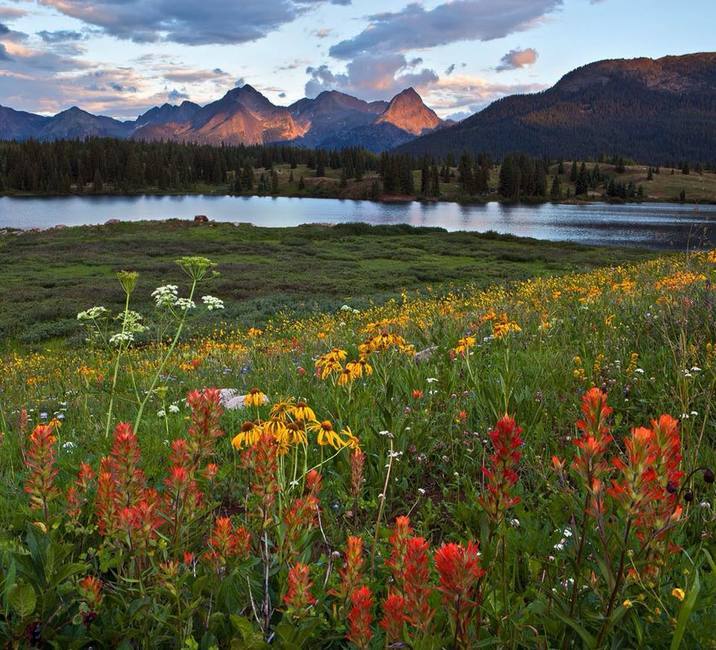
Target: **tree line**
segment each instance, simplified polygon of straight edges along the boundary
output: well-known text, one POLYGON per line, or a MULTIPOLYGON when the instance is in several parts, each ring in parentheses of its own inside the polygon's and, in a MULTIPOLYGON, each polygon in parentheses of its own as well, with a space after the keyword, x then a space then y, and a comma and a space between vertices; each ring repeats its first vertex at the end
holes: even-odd
MULTIPOLYGON (((0 142, 0 193, 57 194, 159 192, 181 192, 209 186, 233 194, 277 195, 280 190, 277 166, 288 166, 290 190, 308 194, 306 174, 321 179, 330 174, 339 181, 327 189, 338 197, 351 184, 369 179, 362 196, 375 199, 385 195, 438 199, 449 193, 451 197, 476 200, 496 194, 507 200, 560 200, 597 194, 610 198, 637 199, 644 197, 644 188, 632 182, 621 183, 615 176, 626 173, 634 161, 620 156, 600 157, 597 162, 557 161, 516 153, 496 160, 484 153, 475 155, 465 152, 457 156, 451 153, 443 157, 386 152, 379 155, 358 147, 335 150, 314 150, 284 145, 220 146, 165 142, 142 142, 91 137, 87 140, 0 142)), ((669 174, 701 174, 708 168, 685 161, 672 161, 669 174)), ((647 181, 662 172, 660 167, 649 166, 647 181)))

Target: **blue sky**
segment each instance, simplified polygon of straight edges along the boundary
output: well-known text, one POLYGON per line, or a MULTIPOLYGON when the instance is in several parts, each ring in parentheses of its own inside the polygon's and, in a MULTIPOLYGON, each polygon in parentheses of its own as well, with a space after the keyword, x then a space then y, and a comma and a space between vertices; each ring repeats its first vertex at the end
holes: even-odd
POLYGON ((386 99, 411 84, 441 116, 462 117, 509 93, 535 91, 551 85, 572 68, 600 59, 675 54, 713 50, 716 3, 709 0, 443 0, 79 0, 0 0, 0 104, 50 115, 73 105, 120 118, 132 118, 153 105, 189 99, 202 104, 217 98, 238 84, 250 83, 279 105, 334 88, 367 99, 386 99))

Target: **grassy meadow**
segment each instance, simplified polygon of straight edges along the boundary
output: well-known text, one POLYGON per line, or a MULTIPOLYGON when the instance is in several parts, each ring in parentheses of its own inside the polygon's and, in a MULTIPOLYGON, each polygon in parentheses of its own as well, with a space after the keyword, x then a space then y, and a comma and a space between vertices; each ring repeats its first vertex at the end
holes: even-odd
POLYGON ((0 636, 7 647, 230 648, 713 648, 716 635, 716 555, 713 470, 716 465, 716 252, 661 257, 487 236, 383 228, 311 227, 270 231, 259 228, 168 223, 159 227, 131 224, 6 236, 2 243, 3 306, 18 318, 31 329, 53 294, 67 318, 77 311, 86 343, 5 352, 0 380, 0 636), (266 321, 267 306, 300 306, 266 321), (192 331, 195 319, 213 330, 192 331))
MULTIPOLYGON (((220 275, 211 279, 209 289, 226 300, 225 319, 248 326, 261 325, 273 314, 282 311, 305 315, 335 309, 348 302, 362 308, 400 295, 403 290, 441 290, 470 281, 482 287, 495 283, 576 270, 587 270, 599 265, 645 259, 654 254, 631 249, 610 250, 479 233, 449 233, 435 229, 401 226, 374 227, 353 224, 288 228, 265 228, 224 223, 196 224, 184 221, 125 223, 88 227, 59 228, 38 232, 13 232, 0 236, 0 303, 0 339, 11 345, 43 345, 54 340, 83 340, 76 313, 86 305, 102 304, 116 311, 122 307, 123 296, 116 291, 116 270, 129 269, 140 271, 139 284, 134 299, 141 310, 152 305, 150 293, 159 278, 176 283, 183 277, 174 260, 183 255, 205 255, 218 262, 220 275)), ((197 318, 197 327, 207 319, 197 318)))

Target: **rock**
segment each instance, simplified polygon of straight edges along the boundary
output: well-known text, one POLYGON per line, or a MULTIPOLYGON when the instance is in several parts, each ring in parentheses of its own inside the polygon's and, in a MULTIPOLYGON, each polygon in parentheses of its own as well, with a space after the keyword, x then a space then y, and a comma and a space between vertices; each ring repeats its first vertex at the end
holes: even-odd
POLYGON ((205 215, 196 215, 194 218, 194 223, 198 223, 200 224, 207 223, 209 222, 209 218, 205 215))
MULTIPOLYGON (((238 390, 231 388, 222 388, 220 392, 221 403, 225 410, 241 410, 245 409, 244 400, 247 394, 241 394, 238 390)), ((264 403, 268 403, 268 398, 265 398, 264 403)))
POLYGON ((121 222, 119 219, 115 218, 111 218, 105 222, 105 225, 113 225, 121 223, 121 222))
POLYGON ((425 362, 431 358, 434 352, 438 349, 437 346, 431 346, 414 354, 414 361, 417 363, 421 363, 425 362))
POLYGON ((235 389, 225 388, 220 390, 221 403, 225 410, 242 410, 245 408, 244 403, 244 395, 242 395, 235 389))

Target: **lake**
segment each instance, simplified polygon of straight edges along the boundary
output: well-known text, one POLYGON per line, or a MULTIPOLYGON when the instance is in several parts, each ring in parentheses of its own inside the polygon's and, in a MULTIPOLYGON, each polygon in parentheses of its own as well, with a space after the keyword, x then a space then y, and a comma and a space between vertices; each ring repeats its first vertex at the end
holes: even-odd
POLYGON ((453 203, 390 203, 329 199, 184 195, 180 196, 137 196, 22 198, 0 197, 0 227, 27 228, 45 228, 58 225, 102 224, 110 219, 135 220, 191 219, 200 213, 216 221, 249 222, 256 225, 276 227, 315 223, 363 222, 374 224, 410 224, 416 226, 438 226, 450 230, 489 231, 541 239, 569 241, 597 245, 623 245, 678 250, 716 244, 716 205, 696 206, 660 203, 618 205, 599 203, 580 205, 543 204, 539 205, 507 205, 494 202, 477 205, 464 205, 453 203))

